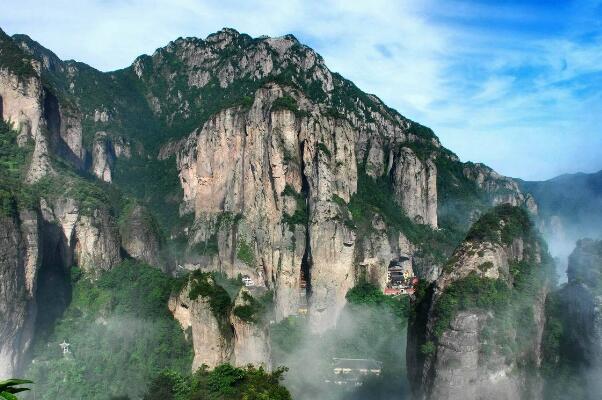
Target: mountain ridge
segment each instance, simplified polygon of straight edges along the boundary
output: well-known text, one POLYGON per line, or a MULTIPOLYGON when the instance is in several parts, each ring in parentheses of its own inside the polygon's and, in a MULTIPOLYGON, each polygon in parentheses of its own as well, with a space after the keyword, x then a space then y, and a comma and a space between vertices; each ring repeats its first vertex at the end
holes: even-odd
MULTIPOLYGON (((2 266, 17 279, 31 280, 29 292, 16 285, 12 293, 25 299, 9 318, 17 330, 5 333, 7 343, 20 335, 41 338, 35 313, 25 313, 23 309, 39 309, 39 314, 59 317, 69 302, 72 268, 80 269, 85 281, 93 282, 131 259, 147 262, 174 277, 189 276, 189 284, 175 287, 169 307, 194 349, 194 365, 249 362, 270 367, 270 347, 259 347, 257 339, 268 327, 259 322, 233 314, 236 307, 252 307, 267 293, 271 305, 266 313, 278 324, 306 314, 312 335, 332 329, 347 304, 347 291, 366 282, 378 292, 387 286, 387 266, 409 256, 414 273, 425 282, 434 282, 473 222, 494 205, 508 204, 538 211, 532 196, 522 192, 516 182, 481 164, 463 163, 441 144, 432 130, 408 119, 326 67, 322 57, 290 36, 253 38, 224 29, 203 39, 177 39, 149 55, 137 57, 129 68, 104 73, 79 62, 63 62, 24 36, 15 36, 19 46, 13 55, 34 65, 32 76, 0 68, 1 117, 15 124, 1 133, 29 152, 25 158, 2 152, 2 172, 21 179, 18 186, 0 193, 14 207, 4 216, 22 251, 13 264, 2 266), (60 282, 64 304, 45 304, 52 282, 60 282), (253 282, 253 291, 243 292, 241 276, 253 282), (217 343, 219 348, 207 353, 203 343, 217 343), (223 289, 234 279, 236 293, 223 289)), ((0 352, 10 363, 8 371, 19 371, 26 365, 31 341, 0 352)), ((0 249, 10 249, 8 238, 0 249)))

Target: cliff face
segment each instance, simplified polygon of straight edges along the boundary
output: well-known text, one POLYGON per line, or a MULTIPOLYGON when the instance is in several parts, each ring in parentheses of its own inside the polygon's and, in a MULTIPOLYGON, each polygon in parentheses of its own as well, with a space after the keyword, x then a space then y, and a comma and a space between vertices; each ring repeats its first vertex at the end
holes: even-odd
POLYGON ((195 371, 204 364, 211 368, 231 360, 232 350, 230 326, 226 324, 222 316, 216 316, 211 308, 209 296, 201 296, 194 300, 190 298, 191 285, 187 285, 181 292, 170 299, 169 307, 174 317, 191 337, 187 339, 192 341, 194 356, 191 370, 195 371))
POLYGON ((602 296, 600 281, 602 270, 602 242, 589 239, 581 239, 570 256, 567 274, 568 282, 552 294, 546 306, 546 314, 547 320, 544 338, 544 364, 547 369, 546 397, 551 399, 571 397, 578 399, 594 399, 599 396, 602 373, 602 296))
MULTIPOLYGON (((117 72, 103 73, 81 63, 64 61, 26 36, 0 37, 20 62, 28 59, 28 72, 2 65, 7 53, 0 54, 0 88, 2 119, 16 121, 21 145, 34 144, 26 181, 38 184, 40 217, 44 232, 38 244, 44 251, 45 259, 57 261, 62 275, 76 264, 92 279, 120 261, 122 252, 168 271, 179 271, 221 271, 232 279, 240 274, 250 276, 258 289, 273 291, 275 321, 297 313, 304 296, 309 298, 309 322, 317 333, 334 325, 345 302, 345 295, 363 276, 384 287, 389 263, 401 256, 415 256, 416 274, 430 282, 438 276, 443 263, 465 230, 464 222, 449 218, 448 209, 476 219, 488 206, 504 203, 535 208, 514 182, 481 165, 467 165, 441 146, 433 131, 407 119, 326 67, 322 57, 290 35, 279 38, 253 38, 227 28, 204 39, 181 38, 117 72), (126 196, 139 201, 145 208, 120 209, 126 196), (460 232, 459 236, 442 240, 449 232, 460 232), (158 231, 166 232, 167 243, 162 243, 158 231), (156 215, 157 228, 148 223, 156 215)), ((193 301, 182 296, 171 307, 176 315, 187 315, 181 325, 190 329, 197 355, 195 365, 214 364, 224 360, 269 360, 269 348, 260 348, 264 328, 227 317, 225 323, 211 314, 202 295, 193 301), (231 337, 215 330, 227 325, 236 333, 231 337)), ((488 273, 493 279, 508 275, 505 249, 489 249, 488 258, 500 264, 488 273)))
POLYGON ((508 206, 500 206, 484 216, 472 227, 465 242, 460 245, 434 284, 420 294, 415 305, 416 315, 412 318, 408 340, 408 366, 414 391, 419 398, 430 399, 525 399, 541 398, 541 383, 536 372, 541 362, 541 342, 545 318, 544 306, 548 288, 548 274, 552 273, 551 265, 524 211, 508 206))
POLYGON ((172 296, 169 302, 169 309, 185 331, 193 345, 194 355, 192 371, 196 370, 203 365, 213 368, 220 364, 228 362, 241 367, 251 364, 271 369, 271 356, 268 327, 253 308, 257 301, 248 289, 243 287, 237 293, 232 303, 226 291, 217 284, 207 273, 193 276, 179 293, 172 296))
POLYGON ((0 237, 0 312, 3 322, 0 328, 0 377, 10 377, 21 369, 24 360, 33 338, 36 315, 36 307, 35 296, 38 272, 41 260, 39 241, 39 221, 36 213, 23 212, 19 215, 2 217, 1 222, 2 226, 0 237))
POLYGON ((127 211, 123 213, 122 220, 119 225, 122 246, 129 256, 153 266, 159 267, 163 269, 167 272, 169 268, 163 261, 161 253, 161 248, 162 244, 157 223, 151 213, 143 206, 136 204, 127 211))

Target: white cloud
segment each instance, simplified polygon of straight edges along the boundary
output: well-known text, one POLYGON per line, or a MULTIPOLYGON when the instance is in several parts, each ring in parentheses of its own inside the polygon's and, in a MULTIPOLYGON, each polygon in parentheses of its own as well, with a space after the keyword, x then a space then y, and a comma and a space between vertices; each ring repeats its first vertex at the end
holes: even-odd
POLYGON ((376 94, 403 114, 435 129, 442 141, 463 158, 487 163, 505 174, 529 178, 547 178, 557 173, 601 169, 602 119, 592 111, 601 107, 599 76, 602 64, 602 29, 591 14, 594 3, 564 11, 526 5, 479 5, 474 2, 421 0, 323 1, 222 1, 168 0, 91 1, 57 0, 51 3, 29 0, 5 0, 0 26, 10 33, 26 33, 63 57, 81 60, 103 70, 126 67, 140 53, 149 53, 180 36, 204 36, 226 25, 255 36, 264 34, 277 36, 292 32, 323 55, 329 67, 355 82, 363 90, 376 94), (562 26, 563 33, 525 29, 541 23, 562 26), (590 27, 591 32, 579 32, 581 26, 590 27))

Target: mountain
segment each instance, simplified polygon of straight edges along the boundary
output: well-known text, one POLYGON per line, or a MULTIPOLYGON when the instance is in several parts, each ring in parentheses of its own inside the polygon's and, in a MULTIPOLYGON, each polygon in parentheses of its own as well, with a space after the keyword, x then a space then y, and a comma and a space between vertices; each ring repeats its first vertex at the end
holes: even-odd
POLYGON ((408 366, 415 399, 540 399, 542 382, 538 372, 541 361, 541 343, 545 320, 545 305, 547 294, 551 288, 554 265, 526 210, 508 205, 500 205, 482 216, 472 227, 464 240, 444 267, 442 273, 432 285, 423 287, 418 293, 411 319, 408 337, 408 366))
MULTIPOLYGON (((0 376, 15 374, 28 366, 46 378, 62 366, 47 348, 59 346, 61 335, 74 337, 92 354, 99 343, 77 333, 85 322, 125 342, 121 321, 158 302, 171 312, 182 328, 177 336, 172 330, 173 317, 149 310, 139 316, 158 324, 167 336, 144 338, 157 366, 165 359, 181 369, 181 340, 186 340, 194 351, 192 366, 251 363, 270 367, 274 351, 266 343, 273 332, 307 311, 308 336, 329 332, 337 325, 352 288, 368 284, 378 292, 385 288, 389 264, 411 258, 414 271, 424 283, 437 282, 446 262, 476 220, 494 205, 507 204, 538 212, 534 197, 522 191, 515 180, 500 175, 485 165, 461 162, 450 150, 443 148, 432 130, 408 119, 326 67, 323 58, 292 36, 254 38, 231 29, 224 29, 205 38, 180 38, 148 55, 139 56, 128 68, 104 73, 77 61, 64 61, 25 35, 0 35, 0 98, 2 121, 1 183, 2 225, 6 232, 0 239, 0 272, 3 282, 0 305, 6 325, 0 331, 0 376), (120 284, 122 278, 132 280, 132 289, 120 284), (148 291, 135 291, 147 279, 148 291), (174 342, 169 346, 159 344, 167 337, 174 342), (243 290, 242 277, 252 285, 243 290), (147 263, 162 273, 149 272, 147 263)), ((92 363, 108 363, 109 357, 77 358, 73 381, 95 379, 99 382, 81 397, 98 398, 105 378, 91 373, 92 363)), ((127 345, 121 350, 142 383, 153 366, 141 364, 145 349, 127 345)), ((41 378, 56 390, 53 379, 41 378)), ((144 336, 149 330, 135 329, 144 336)))
POLYGON ((518 181, 520 186, 523 191, 531 194, 536 200, 539 207, 539 222, 540 228, 549 244, 552 254, 560 259, 560 275, 565 280, 568 257, 578 240, 586 237, 595 238, 602 238, 602 171, 590 174, 581 173, 575 174, 565 174, 549 180, 540 182, 518 181))
POLYGON ((546 305, 546 323, 543 340, 543 369, 546 380, 545 399, 563 399, 567 398, 592 399, 599 398, 602 369, 602 317, 600 313, 602 300, 601 280, 602 268, 602 240, 583 239, 578 241, 576 247, 569 257, 568 270, 568 282, 549 296, 546 305))

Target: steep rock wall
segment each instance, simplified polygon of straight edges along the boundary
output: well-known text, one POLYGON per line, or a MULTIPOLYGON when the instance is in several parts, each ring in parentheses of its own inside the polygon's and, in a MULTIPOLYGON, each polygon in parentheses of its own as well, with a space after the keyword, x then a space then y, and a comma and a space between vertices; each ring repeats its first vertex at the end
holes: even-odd
MULTIPOLYGON (((541 398, 541 382, 537 370, 541 362, 541 345, 545 316, 544 306, 549 284, 547 274, 551 274, 551 267, 543 261, 546 256, 535 238, 528 228, 521 229, 512 240, 483 239, 472 236, 482 231, 482 225, 469 233, 469 239, 458 248, 434 284, 423 293, 415 306, 417 314, 411 320, 408 336, 407 362, 414 393, 419 399, 526 399, 541 398), (512 339, 504 339, 499 336, 503 330, 512 339), (469 304, 465 310, 461 306, 453 313, 457 304, 469 304), (486 296, 498 296, 498 300, 490 302, 486 296), (516 345, 508 347, 507 340, 514 341, 516 345), (502 329, 495 325, 506 320, 502 329), (521 330, 528 331, 529 335, 521 335, 521 330), (533 368, 524 368, 525 362, 533 368), (525 321, 517 325, 516 320, 525 321)), ((500 230, 513 223, 504 218, 500 220, 500 230)))
POLYGON ((36 314, 36 307, 35 296, 38 270, 40 266, 41 258, 39 242, 39 222, 37 212, 22 211, 18 216, 5 216, 0 219, 1 228, 0 233, 0 317, 2 321, 0 325, 0 379, 13 377, 20 372, 23 363, 26 359, 29 348, 33 339, 36 314))

